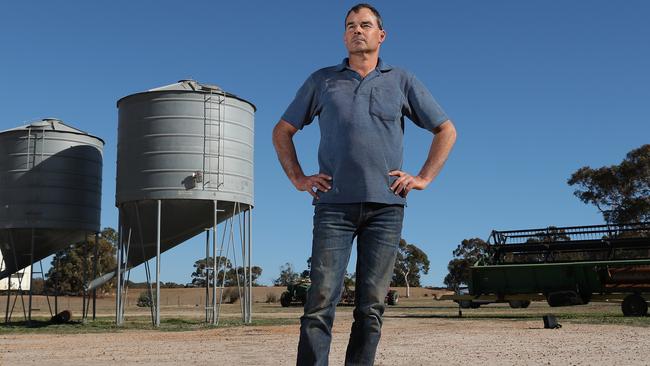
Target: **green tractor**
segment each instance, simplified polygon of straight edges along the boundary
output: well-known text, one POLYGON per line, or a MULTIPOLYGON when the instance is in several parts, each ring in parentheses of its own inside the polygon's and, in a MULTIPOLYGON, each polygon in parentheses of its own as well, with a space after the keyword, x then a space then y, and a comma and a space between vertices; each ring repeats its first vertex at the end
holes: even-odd
POLYGON ((280 298, 280 302, 283 307, 289 307, 290 305, 299 303, 303 305, 305 304, 307 296, 307 292, 311 284, 310 279, 302 279, 297 282, 289 284, 286 291, 282 293, 280 298))
MULTIPOLYGON (((297 282, 289 284, 286 291, 281 294, 280 302, 283 307, 288 307, 295 304, 295 305, 299 304, 304 305, 307 297, 307 292, 311 284, 310 279, 302 279, 297 282)), ((354 305, 354 289, 350 288, 350 286, 344 285, 342 289, 341 299, 338 305, 354 305)), ((389 305, 397 305, 399 298, 398 292, 395 290, 389 290, 385 297, 384 302, 389 305)))
MULTIPOLYGON (((338 305, 354 305, 355 294, 355 290, 345 285, 342 291, 341 299, 338 305)), ((399 295, 397 291, 389 289, 384 299, 384 303, 391 306, 397 305, 399 300, 399 295)))
POLYGON ((397 291, 398 290, 389 290, 385 298, 385 303, 392 306, 397 305, 399 300, 399 295, 397 291))

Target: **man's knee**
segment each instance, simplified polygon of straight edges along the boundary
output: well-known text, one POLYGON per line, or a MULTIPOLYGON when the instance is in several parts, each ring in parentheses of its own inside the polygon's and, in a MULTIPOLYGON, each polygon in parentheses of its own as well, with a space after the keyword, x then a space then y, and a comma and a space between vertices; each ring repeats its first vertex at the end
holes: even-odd
POLYGON ((354 316, 355 320, 359 321, 363 321, 371 323, 376 323, 381 325, 383 313, 384 313, 385 307, 383 303, 373 303, 371 304, 360 304, 356 306, 354 312, 354 316))

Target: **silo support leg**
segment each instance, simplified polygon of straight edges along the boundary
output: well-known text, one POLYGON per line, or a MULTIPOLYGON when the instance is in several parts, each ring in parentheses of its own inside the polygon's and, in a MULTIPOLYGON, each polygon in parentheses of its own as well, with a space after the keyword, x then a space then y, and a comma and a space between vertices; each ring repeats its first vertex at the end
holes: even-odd
POLYGON ((118 225, 118 234, 117 257, 117 279, 116 302, 116 325, 120 326, 122 324, 120 320, 121 297, 122 285, 121 279, 122 273, 122 240, 123 232, 121 223, 121 219, 118 225))
MULTIPOLYGON (((5 323, 9 324, 9 305, 11 298, 11 294, 10 296, 11 290, 11 274, 8 278, 7 293, 6 305, 5 316, 5 323)), ((2 261, 3 265, 3 268, 6 268, 6 262, 4 258, 4 256, 2 261)))
POLYGON ((156 303, 155 326, 158 327, 160 326, 160 258, 161 236, 161 200, 157 200, 157 222, 156 253, 156 303))
MULTIPOLYGON (((98 249, 99 243, 99 233, 95 233, 95 243, 93 261, 93 278, 97 278, 98 276, 97 269, 98 271, 98 263, 99 257, 98 259, 99 247, 98 249)), ((93 295, 92 293, 93 299, 93 314, 92 316, 93 320, 96 320, 96 306, 97 290, 93 288, 93 295)))
POLYGON ((217 324, 217 302, 216 298, 217 276, 217 234, 218 212, 218 201, 214 199, 213 204, 213 225, 212 229, 213 233, 212 247, 213 255, 213 266, 212 271, 213 275, 212 308, 212 324, 215 325, 217 324))
POLYGON ((248 233, 247 237, 248 251, 248 267, 249 271, 248 288, 249 293, 248 300, 248 316, 247 323, 250 324, 252 323, 252 301, 253 303, 252 288, 253 284, 252 279, 252 209, 249 205, 248 216, 248 233))
MULTIPOLYGON (((30 268, 30 283, 29 294, 28 317, 28 324, 31 325, 32 321, 32 301, 33 275, 33 270, 34 269, 30 268)), ((33 227, 31 230, 31 238, 30 259, 30 263, 32 263, 33 265, 34 259, 34 239, 35 233, 33 227)))
MULTIPOLYGON (((210 281, 209 283, 210 275, 209 261, 210 257, 210 228, 206 228, 205 257, 204 269, 205 281, 205 321, 206 323, 210 322, 210 302, 209 298, 210 294, 209 289, 210 291, 210 281)), ((211 260, 216 261, 216 257, 211 260)))

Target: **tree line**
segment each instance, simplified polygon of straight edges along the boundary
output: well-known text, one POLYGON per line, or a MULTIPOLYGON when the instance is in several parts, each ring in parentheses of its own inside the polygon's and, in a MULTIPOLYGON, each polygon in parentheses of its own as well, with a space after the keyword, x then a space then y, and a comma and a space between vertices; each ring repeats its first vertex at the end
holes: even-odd
MULTIPOLYGON (((403 237, 399 243, 398 251, 394 266, 392 278, 390 284, 391 287, 407 287, 406 297, 410 296, 410 287, 421 287, 421 275, 428 273, 430 264, 427 254, 415 245, 407 242, 403 237)), ((290 284, 308 280, 311 268, 311 256, 307 260, 307 268, 298 274, 291 263, 286 263, 280 267, 280 274, 274 281, 274 286, 287 286, 290 284)), ((346 273, 344 277, 343 285, 347 287, 354 286, 355 280, 355 273, 346 273)))
MULTIPOLYGON (((92 279, 94 254, 97 249, 98 259, 97 273, 104 273, 116 267, 116 256, 117 234, 113 228, 105 228, 101 233, 96 249, 94 239, 89 237, 87 241, 74 244, 54 255, 45 281, 35 279, 32 290, 37 293, 68 295, 81 295, 85 283, 92 279)), ((184 284, 169 282, 161 282, 161 288, 206 287, 206 279, 213 283, 215 259, 218 270, 217 285, 227 287, 242 285, 248 277, 248 270, 242 266, 236 266, 226 257, 217 256, 216 258, 209 257, 196 260, 193 266, 194 270, 190 274, 191 282, 184 284)), ((401 239, 390 286, 421 287, 421 275, 428 273, 430 264, 426 253, 415 245, 401 239)), ((273 282, 273 286, 283 286, 310 278, 311 256, 307 261, 307 268, 298 274, 290 262, 280 267, 280 274, 273 282)), ((262 274, 262 267, 252 266, 251 273, 253 286, 259 286, 257 281, 262 274)), ((100 293, 107 293, 115 288, 116 283, 113 279, 98 289, 100 293)), ((354 286, 355 277, 354 273, 347 273, 344 282, 345 286, 354 286)), ((134 288, 147 288, 149 283, 128 281, 127 286, 134 288)))

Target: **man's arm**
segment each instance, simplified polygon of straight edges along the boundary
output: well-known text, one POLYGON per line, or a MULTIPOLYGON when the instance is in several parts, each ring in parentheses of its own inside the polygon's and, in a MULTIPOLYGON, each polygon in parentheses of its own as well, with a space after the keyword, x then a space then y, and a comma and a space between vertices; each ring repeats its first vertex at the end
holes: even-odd
POLYGON ((318 174, 309 176, 305 176, 299 163, 293 141, 293 137, 298 130, 293 125, 281 119, 274 128, 272 137, 274 146, 279 160, 286 174, 294 186, 300 191, 306 191, 312 195, 315 199, 320 199, 315 191, 319 191, 327 192, 331 187, 329 181, 333 178, 324 174, 318 174))
POLYGON ((456 139, 456 131, 452 122, 448 119, 433 131, 434 135, 426 161, 417 176, 412 176, 405 172, 397 170, 391 171, 389 175, 399 177, 390 188, 396 195, 400 195, 404 197, 413 189, 422 190, 428 186, 436 177, 444 165, 456 139))

